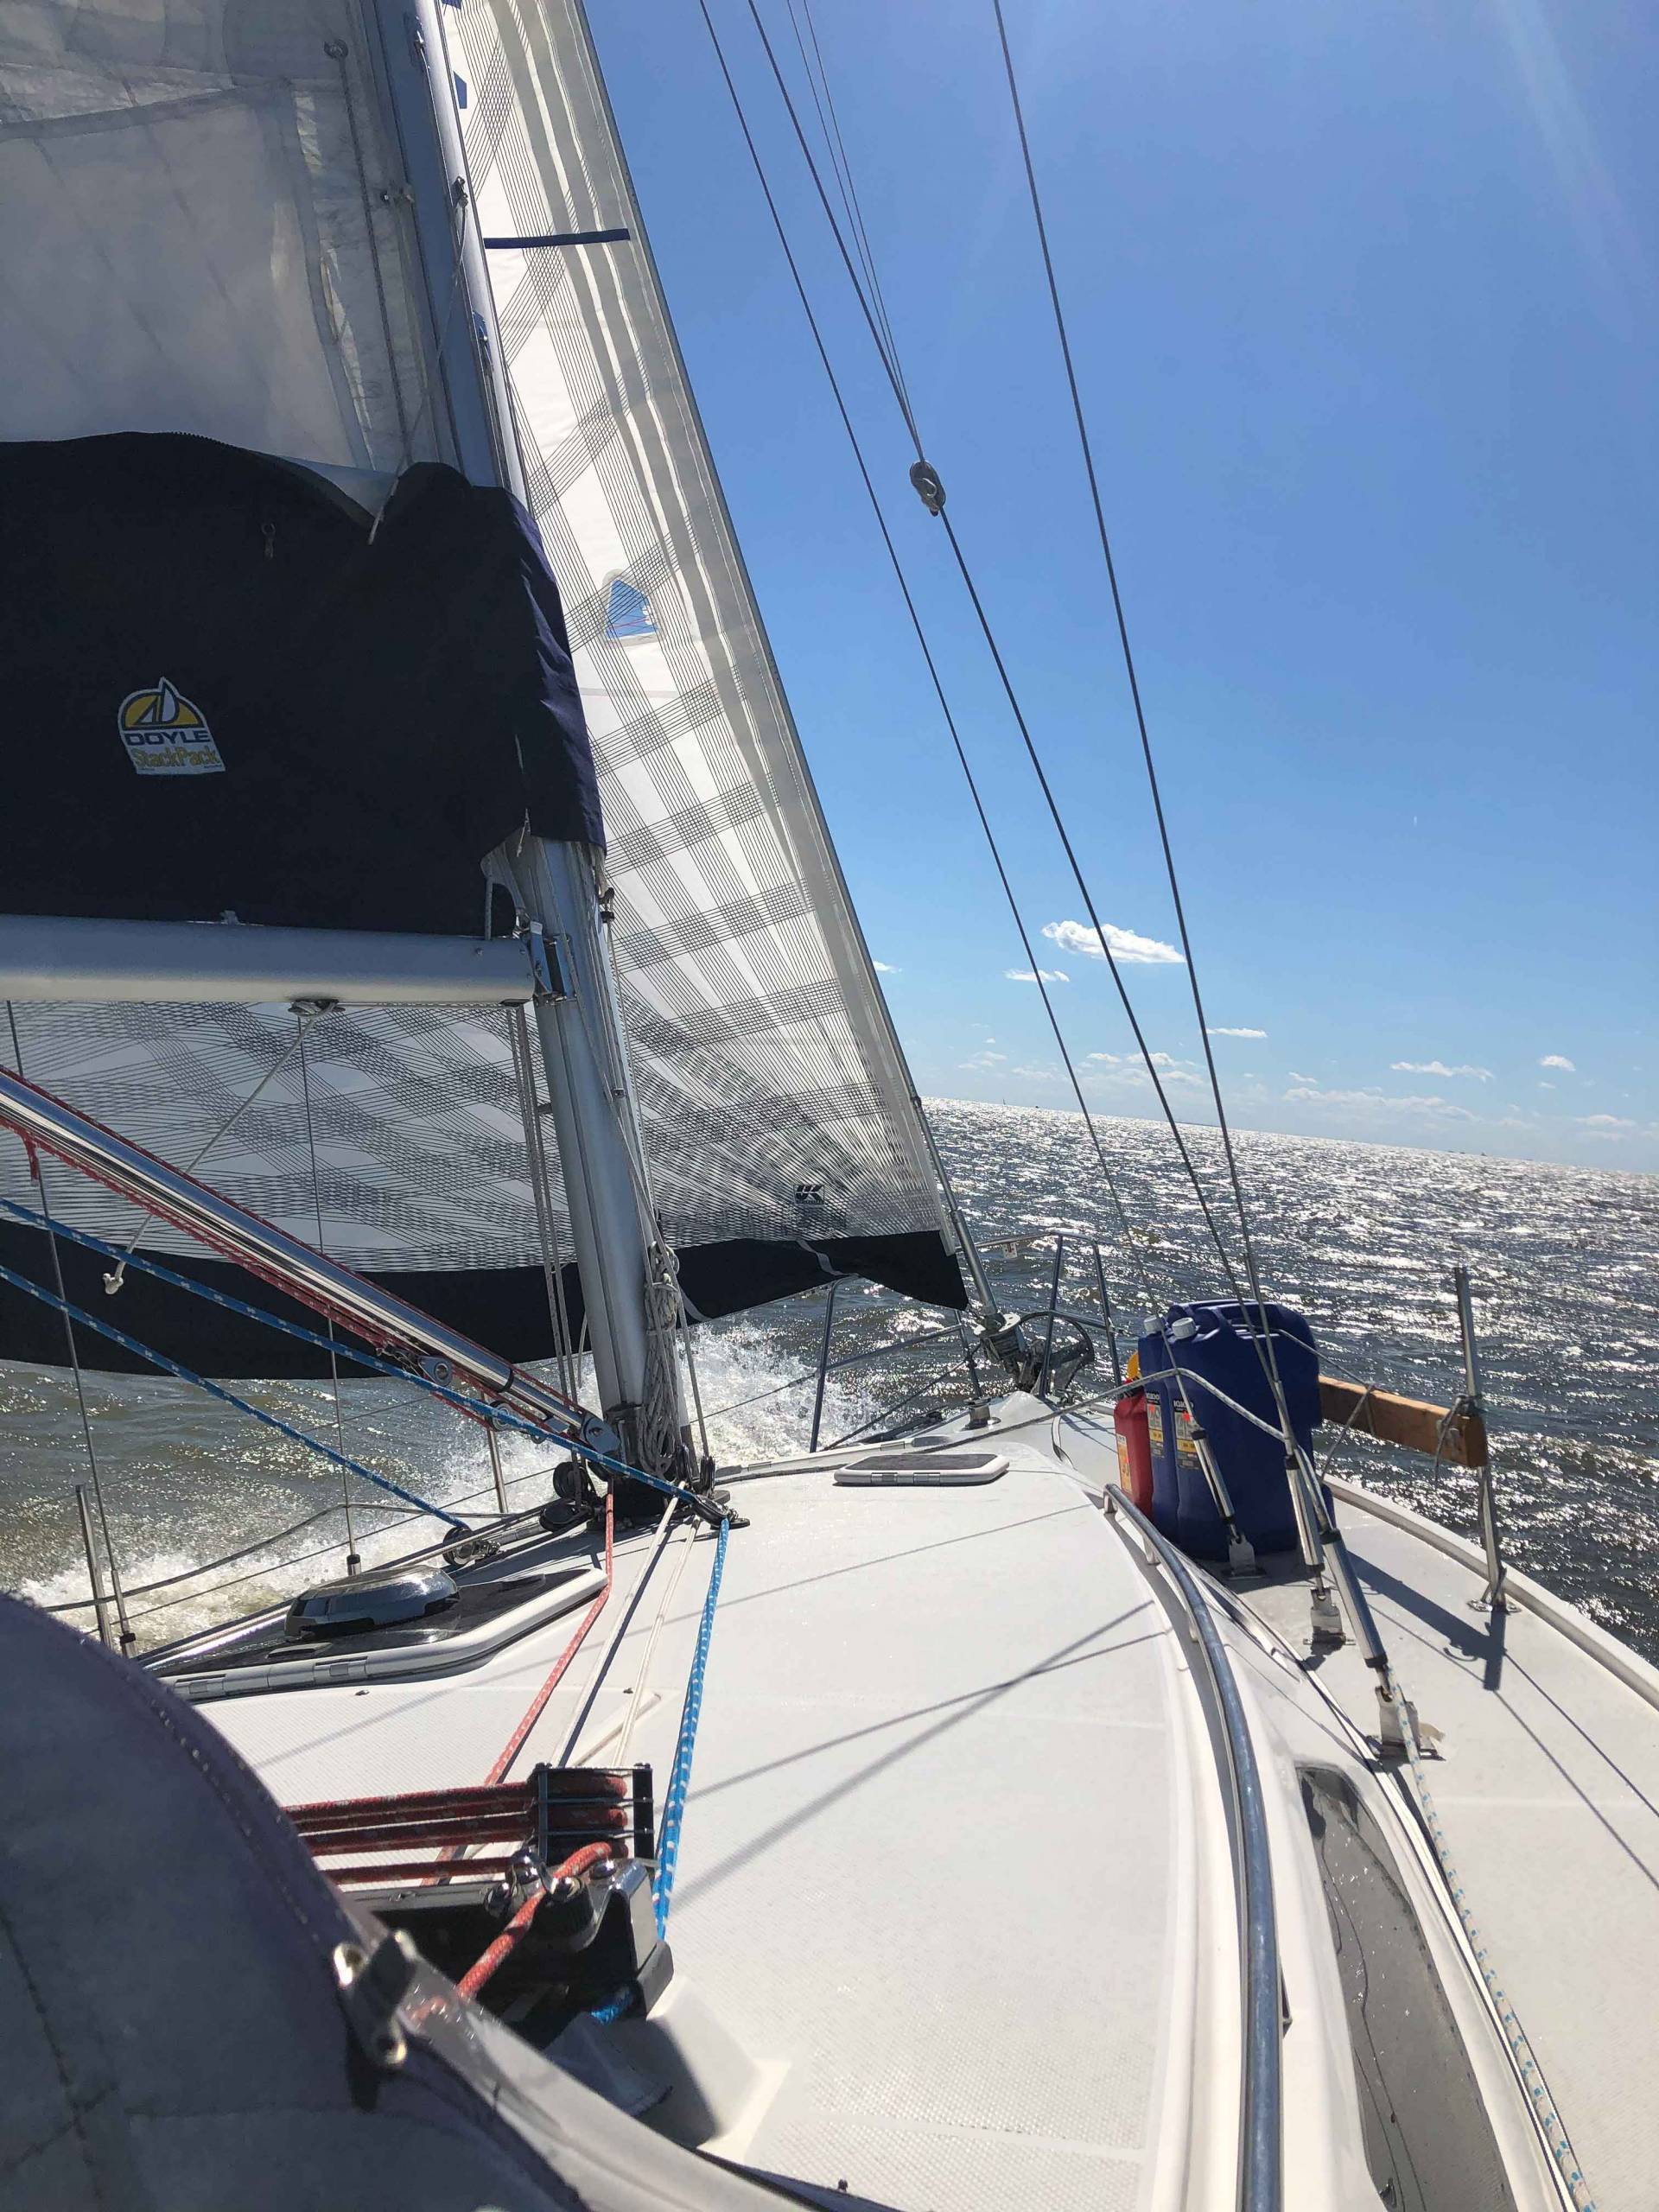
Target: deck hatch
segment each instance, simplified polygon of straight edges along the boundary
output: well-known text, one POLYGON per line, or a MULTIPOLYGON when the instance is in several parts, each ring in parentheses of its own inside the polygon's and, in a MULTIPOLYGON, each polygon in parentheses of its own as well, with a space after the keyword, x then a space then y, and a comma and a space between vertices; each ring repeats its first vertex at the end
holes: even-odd
POLYGON ((1381 2200, 1395 2212, 1515 2212, 1515 2201, 1470 2059, 1402 1882, 1377 1824, 1346 1777, 1325 1768, 1301 1770, 1302 1797, 1331 1923, 1351 2048, 1366 2159, 1381 2200))

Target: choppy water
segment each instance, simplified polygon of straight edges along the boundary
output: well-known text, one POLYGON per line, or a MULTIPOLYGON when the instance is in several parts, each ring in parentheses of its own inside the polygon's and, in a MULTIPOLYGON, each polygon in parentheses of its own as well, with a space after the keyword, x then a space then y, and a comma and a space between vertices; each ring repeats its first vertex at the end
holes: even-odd
MULTIPOLYGON (((1309 1313, 1327 1368, 1445 1403, 1462 1387, 1449 1268, 1460 1257, 1471 1268, 1510 1555, 1659 1659, 1659 1179, 1281 1136, 1238 1139, 1268 1290, 1309 1313)), ((143 1641, 155 1643, 340 1568, 342 1553, 339 1477, 316 1457, 175 1383, 88 1379, 92 1427, 115 1547, 133 1591, 264 1539, 264 1548, 212 1574, 132 1597, 143 1641)), ((986 1239, 1027 1231, 1052 1240, 998 1261, 997 1283, 1011 1308, 1046 1305, 1054 1231, 1071 1236, 1065 1299, 1093 1309, 1095 1273, 1079 1238, 1101 1236, 1110 1293, 1129 1335, 1147 1300, 1126 1264, 1080 1118, 1028 1109, 944 1104, 934 1109, 942 1145, 969 1216, 986 1239)), ((0 1365, 0 1584, 59 1605, 86 1594, 72 1494, 87 1471, 78 1412, 65 1376, 0 1365)), ((810 1379, 776 1390, 816 1362, 823 1300, 815 1294, 700 1332, 697 1373, 716 1451, 728 1461, 803 1449, 811 1412, 810 1379)), ((347 1451, 430 1498, 489 1503, 487 1464, 478 1431, 404 1386, 369 1381, 345 1391, 347 1451)), ((1099 1126, 1158 1298, 1217 1291, 1194 1201, 1164 1132, 1151 1123, 1103 1119, 1099 1126)), ((822 1421, 826 1442, 892 1411, 947 1405, 961 1389, 960 1357, 931 1344, 831 1375, 822 1421)), ((1353 1440, 1337 1462, 1466 1532, 1474 1529, 1472 1478, 1353 1440)), ((933 1319, 851 1284, 840 1293, 835 1346, 842 1357, 927 1332, 933 1319)), ((356 1497, 359 1548, 372 1558, 426 1536, 432 1523, 389 1516, 378 1493, 356 1497)), ((294 1383, 248 1395, 319 1434, 333 1426, 326 1389, 294 1383)), ((512 1439, 503 1453, 517 1503, 538 1497, 546 1453, 512 1439)), ((1192 1132, 1201 1166, 1213 1165, 1213 1140, 1192 1132)))

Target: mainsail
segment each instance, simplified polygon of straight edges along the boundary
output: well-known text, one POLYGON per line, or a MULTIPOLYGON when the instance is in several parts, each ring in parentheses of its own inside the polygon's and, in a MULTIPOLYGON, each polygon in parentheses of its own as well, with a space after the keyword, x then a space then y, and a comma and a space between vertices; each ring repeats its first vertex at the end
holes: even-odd
MULTIPOLYGON (((415 19, 372 7, 94 0, 73 12, 27 0, 0 22, 0 174, 20 218, 0 240, 0 283, 18 353, 0 400, 0 459, 29 497, 10 501, 13 619, 32 623, 30 709, 52 721, 37 788, 16 792, 40 832, 0 906, 13 913, 448 930, 488 926, 482 858, 511 823, 594 843, 581 717, 598 775, 615 969, 654 1200, 691 1312, 712 1317, 850 1271, 950 1305, 964 1301, 953 1235, 906 1072, 823 822, 696 419, 579 9, 481 0, 427 12, 426 77, 460 104, 471 175, 454 214, 491 240, 620 231, 603 245, 491 247, 490 269, 527 491, 564 613, 451 470, 419 465, 461 458, 438 362, 454 339, 455 296, 425 285, 400 136, 385 104, 385 52, 415 19), (442 666, 433 620, 385 622, 381 580, 398 559, 437 576, 445 549, 418 557, 420 517, 448 516, 518 575, 499 629, 466 618, 442 666), (24 585, 35 517, 70 510, 53 472, 86 490, 114 448, 110 498, 131 526, 24 585), (294 649, 249 608, 296 558, 319 563, 283 601, 302 639, 349 601, 382 625, 359 660, 294 649), (186 443, 177 508, 141 512, 130 491, 186 443), (207 595, 201 566, 228 544, 252 567, 222 571, 234 616, 207 595), (86 647, 124 623, 135 649, 124 675, 86 647), (168 741, 173 773, 131 777, 145 734, 168 741), (217 652, 188 657, 190 612, 214 628, 217 652), (161 617, 168 526, 178 562, 176 603, 161 617), (289 862, 309 842, 327 858, 309 877, 289 862), (31 258, 57 238, 53 289, 31 258), (397 712, 376 713, 376 666, 397 712), (504 690, 502 654, 527 673, 504 690)), ((35 1001, 10 1008, 22 1072, 279 1223, 521 1358, 550 1349, 550 1306, 506 1012, 349 1005, 308 1014, 302 1067, 289 1007, 35 1001)), ((257 1371, 260 1356, 229 1312, 181 1313, 130 1275, 124 1294, 208 1371, 257 1371)), ((140 1226, 130 1207, 59 1172, 48 1184, 58 1217, 119 1245, 140 1226)), ((58 1358, 62 1338, 29 1303, 0 1293, 0 1354, 58 1358)), ((41 1192, 11 1141, 0 1142, 0 1197, 37 1210, 41 1192)), ((41 1274, 38 1236, 13 1212, 0 1230, 10 1262, 41 1274)), ((66 1245, 71 1294, 93 1299, 106 1259, 66 1245)), ((150 1224, 143 1249, 181 1255, 175 1233, 150 1224)), ((266 1371, 310 1371, 293 1344, 266 1371)), ((556 1175, 553 1232, 571 1249, 556 1175)))

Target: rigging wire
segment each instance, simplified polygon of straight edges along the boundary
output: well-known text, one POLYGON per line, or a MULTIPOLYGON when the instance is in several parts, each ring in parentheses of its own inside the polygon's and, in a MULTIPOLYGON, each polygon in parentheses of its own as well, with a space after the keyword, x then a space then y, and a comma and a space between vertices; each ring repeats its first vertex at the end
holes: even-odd
POLYGON ((700 9, 749 155, 873 512, 978 819, 1119 1224, 1127 1260, 1150 1305, 1160 1303, 1141 1255, 1142 1242, 1131 1224, 1022 913, 938 671, 911 587, 895 544, 817 320, 706 1, 699 0, 700 9))
MULTIPOLYGON (((300 1039, 297 1035, 290 1039, 251 1090, 244 1095, 229 1115, 184 1165, 181 1173, 191 1175, 261 1095, 293 1056, 300 1039)), ((113 1296, 123 1287, 126 1264, 154 1222, 159 1217, 153 1211, 146 1210, 115 1266, 103 1279, 105 1294, 113 1296)))
MULTIPOLYGON (((927 460, 914 411, 885 346, 874 311, 835 213, 792 95, 755 0, 747 0, 748 10, 822 207, 917 455, 911 480, 931 512, 942 523, 951 553, 1096 938, 1163 1116, 1194 1193, 1230 1288, 1243 1307, 1243 1288, 1117 963, 966 556, 946 512, 943 484, 927 460)), ((742 106, 721 56, 721 69, 741 119, 742 106)), ((718 44, 704 0, 699 2, 718 52, 718 44)), ((759 156, 749 137, 751 153, 759 166, 759 156)))
POLYGON ((1260 1324, 1259 1351, 1285 1421, 1287 1440, 1292 1433, 1270 1332, 1245 1196, 1206 1019, 1205 1006, 1084 408, 1001 0, 991 0, 1047 288, 1255 1307, 1253 1335, 1260 1324))
MULTIPOLYGON (((131 1617, 140 1620, 179 1605, 207 1601, 243 1584, 283 1574, 337 1548, 332 1538, 327 1543, 265 1563, 247 1573, 139 1608, 131 1617)), ((130 1599, 177 1586, 276 1544, 340 1510, 332 1504, 234 1552, 128 1591, 130 1599)), ((365 1523, 363 1533, 369 1537, 384 1535, 407 1522, 429 1517, 414 1508, 389 1508, 386 1518, 365 1523)), ((88 1599, 41 1605, 40 1611, 57 1614, 93 1611, 95 1600, 88 1599)), ((490 1495, 493 1485, 487 1485, 451 1496, 447 1503, 460 1508, 490 1495)), ((545 1476, 550 1470, 540 1467, 507 1478, 510 1487, 545 1476)), ((427 1549, 435 1549, 454 1539, 448 1534, 427 1549)))
MULTIPOLYGON (((63 1324, 85 1447, 91 1474, 94 1501, 111 1573, 111 1587, 118 1619, 120 1648, 124 1654, 136 1641, 130 1622, 120 1571, 111 1534, 79 1355, 56 1236, 51 1222, 50 1202, 44 1163, 33 1144, 22 1140, 30 1171, 40 1196, 54 1284, 63 1324)), ((14 1063, 20 1076, 23 1073, 23 1063, 14 1004, 7 1000, 7 1014, 14 1063)), ((99 1614, 99 1630, 105 1625, 99 1614)))
POLYGON ((41 1302, 56 1307, 68 1321, 77 1322, 137 1356, 160 1370, 192 1385, 311 1451, 340 1465, 410 1505, 465 1530, 456 1516, 344 1455, 327 1445, 159 1352, 16 1271, 0 1264, 0 1279, 41 1302))
MULTIPOLYGON (((318 1160, 308 1079, 306 1034, 307 1025, 322 1010, 318 1004, 303 1006, 296 1002, 293 1007, 309 1163, 317 1250, 325 1253, 318 1160)), ((345 1444, 337 1341, 334 1319, 327 1315, 326 1322, 336 1443, 340 1459, 340 1484, 346 1535, 346 1574, 354 1574, 362 1562, 357 1549, 345 1459, 345 1444)))
POLYGON ((908 393, 890 316, 887 310, 876 264, 809 0, 800 0, 800 19, 796 16, 797 0, 787 0, 791 24, 836 177, 842 200, 887 345, 887 356, 892 374, 908 399, 908 393), (804 21, 813 54, 810 61, 799 23, 804 21))
POLYGON ((522 1007, 513 1007, 507 1014, 509 1039, 541 1247, 543 1274, 555 1342, 561 1392, 568 1400, 577 1401, 580 1380, 574 1358, 563 1281, 563 1261, 555 1214, 526 1019, 522 1007))
MULTIPOLYGON (((343 1343, 340 1349, 346 1357, 397 1380, 410 1382, 477 1420, 519 1431, 543 1443, 552 1442, 610 1473, 632 1478, 665 1495, 674 1496, 702 1512, 706 1503, 687 1487, 604 1452, 578 1433, 553 1431, 496 1403, 486 1403, 413 1369, 401 1368, 368 1351, 343 1343)), ((333 1449, 276 1421, 105 1322, 70 1305, 67 1310, 93 1330, 152 1364, 175 1374, 332 1459, 333 1449)), ((138 1259, 134 1264, 178 1288, 326 1351, 327 1338, 148 1259, 138 1259)), ((61 1234, 86 1247, 109 1254, 114 1249, 93 1235, 45 1216, 37 1217, 15 1201, 0 1197, 0 1209, 61 1234)), ((349 1462, 354 1470, 425 1513, 452 1520, 443 1510, 402 1491, 389 1481, 349 1462)), ((46 1303, 60 1303, 41 1286, 0 1268, 0 1280, 10 1281, 46 1303)))

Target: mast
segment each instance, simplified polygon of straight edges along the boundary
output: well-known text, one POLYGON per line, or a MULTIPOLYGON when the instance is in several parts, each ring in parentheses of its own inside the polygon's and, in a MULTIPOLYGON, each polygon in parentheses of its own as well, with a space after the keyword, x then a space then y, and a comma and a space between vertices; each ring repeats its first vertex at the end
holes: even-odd
MULTIPOLYGON (((626 1456, 656 1471, 676 1456, 684 1421, 666 1313, 666 1281, 652 1298, 657 1242, 644 1182, 644 1154, 611 973, 600 856, 589 847, 524 835, 486 860, 486 874, 509 888, 522 919, 539 925, 556 945, 570 995, 536 1005, 536 1028, 550 1096, 601 1410, 618 1432, 626 1456)), ((500 485, 529 508, 503 353, 474 203, 439 0, 414 0, 414 4, 376 6, 389 92, 413 196, 442 383, 461 467, 472 481, 500 485)))

